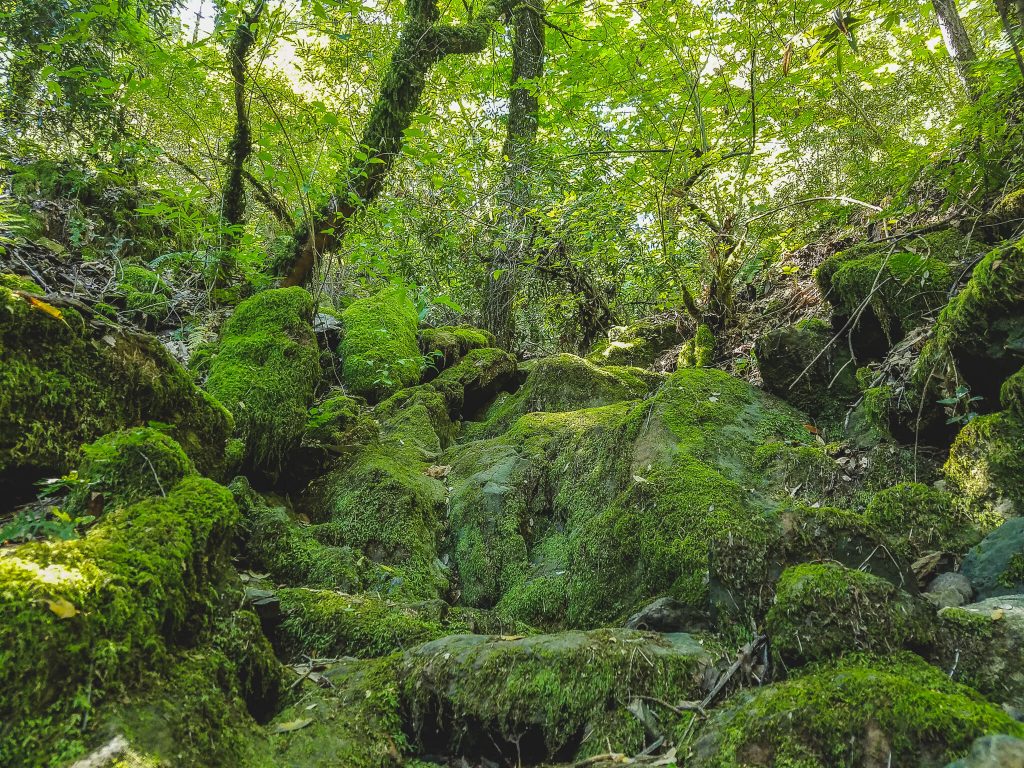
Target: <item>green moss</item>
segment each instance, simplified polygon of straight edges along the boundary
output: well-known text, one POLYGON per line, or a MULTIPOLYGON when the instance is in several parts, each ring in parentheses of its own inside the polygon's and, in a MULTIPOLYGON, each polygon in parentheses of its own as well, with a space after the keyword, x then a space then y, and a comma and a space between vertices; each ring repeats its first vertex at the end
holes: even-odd
POLYGON ((494 336, 488 331, 463 325, 432 328, 424 328, 419 331, 419 347, 425 358, 428 370, 437 373, 450 367, 472 350, 495 346, 494 336))
POLYGON ((160 276, 148 269, 138 266, 125 266, 120 269, 118 277, 118 290, 124 297, 126 309, 131 313, 151 319, 158 323, 165 320, 170 310, 171 289, 160 276))
POLYGON ((983 412, 995 410, 1001 384, 1020 368, 1019 347, 1024 334, 1024 319, 1019 310, 1020 295, 1024 295, 1024 244, 1013 242, 996 247, 976 265, 968 282, 940 313, 933 338, 926 346, 913 370, 912 389, 917 399, 924 398, 924 409, 939 411, 936 401, 955 396, 957 387, 966 386, 971 396, 983 398, 974 406, 983 412))
POLYGON ((510 388, 517 374, 516 359, 509 353, 496 348, 482 348, 469 351, 458 363, 444 371, 432 382, 433 386, 446 394, 447 399, 453 406, 458 400, 455 414, 472 417, 493 399, 500 391, 510 388))
POLYGON ((451 420, 452 411, 458 412, 461 396, 453 403, 439 390, 444 384, 437 382, 401 390, 374 408, 374 414, 385 426, 385 435, 398 435, 400 440, 408 440, 410 448, 414 445, 419 448, 425 458, 435 458, 442 448, 447 446, 454 435, 455 427, 451 420))
POLYGON ((41 295, 45 293, 41 287, 34 281, 30 278, 10 273, 0 273, 0 286, 9 290, 41 295))
POLYGON ((143 673, 163 662, 168 642, 197 633, 208 621, 211 577, 227 566, 229 533, 239 514, 228 491, 205 478, 189 477, 163 496, 111 511, 80 540, 26 544, 0 552, 0 684, 7 693, 0 700, 0 762, 7 764, 41 763, 50 756, 74 752, 91 707, 140 680, 143 673))
POLYGON ((876 493, 865 510, 865 520, 885 532, 903 556, 915 560, 926 554, 937 551, 962 554, 982 538, 980 528, 985 526, 985 520, 972 518, 954 504, 950 494, 918 483, 901 483, 876 493))
POLYGON ((344 661, 322 673, 331 686, 328 690, 309 682, 304 684, 294 702, 277 716, 269 728, 269 760, 273 765, 294 768, 322 768, 325 763, 350 768, 393 768, 409 750, 408 740, 402 728, 398 698, 399 686, 395 671, 395 659, 390 658, 344 661), (295 723, 305 723, 301 728, 295 728, 295 723))
POLYGON ((415 308, 405 288, 389 288, 371 297, 355 301, 340 315, 346 331, 338 350, 343 362, 342 378, 350 392, 376 401, 419 381, 423 363, 416 336, 417 316, 415 308))
POLYGON ((808 318, 788 327, 772 331, 758 338, 754 350, 765 389, 818 417, 835 417, 857 393, 849 353, 845 345, 833 341, 834 332, 829 324, 817 318, 808 318))
POLYGON ((361 553, 346 546, 329 546, 318 542, 311 527, 302 525, 290 516, 284 506, 272 506, 262 497, 253 491, 245 478, 238 477, 232 482, 231 489, 242 514, 242 543, 245 560, 251 568, 267 573, 275 582, 291 585, 357 591, 371 578, 366 574, 372 570, 364 565, 361 553))
POLYGON ((149 427, 139 427, 109 434, 82 448, 83 459, 77 474, 80 485, 76 486, 69 503, 72 508, 83 510, 89 508, 94 494, 102 494, 101 509, 129 505, 151 496, 163 495, 185 477, 195 473, 195 468, 178 443, 166 434, 149 427))
POLYGON ((678 356, 677 363, 678 368, 707 367, 712 365, 714 360, 716 342, 712 332, 707 325, 701 324, 692 338, 684 342, 678 356))
POLYGON ((1002 385, 1000 395, 1000 401, 1004 409, 1009 413, 1010 417, 1020 423, 1024 423, 1024 367, 1021 370, 1007 379, 1002 385))
POLYGON ((112 431, 153 421, 171 424, 169 434, 180 443, 200 472, 218 475, 223 464, 223 453, 231 418, 223 408, 195 386, 190 375, 177 364, 153 336, 94 329, 76 309, 63 309, 63 322, 33 308, 7 290, 0 287, 0 410, 6 415, 0 426, 0 485, 10 488, 39 478, 64 474, 77 465, 81 445, 112 431))
MULTIPOLYGON (((644 732, 638 721, 623 710, 634 696, 648 696, 668 701, 699 698, 701 676, 714 662, 712 654, 690 635, 654 635, 628 630, 600 630, 588 633, 574 632, 509 639, 469 635, 453 636, 424 644, 403 655, 399 674, 403 711, 412 725, 413 736, 441 749, 450 749, 469 756, 502 754, 516 759, 515 743, 527 732, 533 734, 522 760, 533 764, 611 751, 635 754, 643 748, 644 732)), ((658 711, 666 726, 689 720, 690 716, 658 711)))
POLYGON ((773 656, 788 669, 858 651, 889 652, 903 648, 918 649, 927 647, 934 632, 928 608, 884 579, 837 564, 800 564, 783 572, 776 587, 775 603, 766 616, 766 631, 770 639, 773 656))
POLYGON ((963 427, 951 447, 949 458, 943 468, 948 488, 962 512, 987 532, 1008 516, 1019 515, 1024 511, 1024 426, 1005 411, 976 418, 963 427))
POLYGON ((833 255, 818 268, 816 276, 821 292, 832 304, 840 321, 857 316, 857 321, 851 332, 852 347, 861 355, 877 356, 899 341, 929 313, 937 311, 946 303, 947 292, 953 281, 951 267, 973 250, 970 241, 952 228, 927 235, 921 240, 861 244, 833 255))
POLYGON ((587 357, 588 361, 600 365, 613 365, 647 367, 653 366, 660 355, 676 345, 680 340, 680 335, 675 322, 642 321, 628 326, 617 326, 609 330, 607 337, 596 342, 587 357))
POLYGON ((279 473, 284 457, 299 443, 320 374, 319 355, 311 324, 312 297, 301 287, 266 290, 242 302, 223 326, 215 357, 212 361, 206 387, 235 416, 236 432, 246 443, 246 464, 274 478, 279 473))
POLYGON ((783 498, 798 498, 814 502, 828 502, 834 504, 852 499, 854 487, 848 477, 844 481, 845 469, 820 445, 793 445, 779 441, 771 441, 760 446, 755 450, 753 467, 761 476, 767 493, 783 498))
POLYGON ((538 360, 529 373, 523 386, 515 393, 487 414, 486 425, 473 435, 491 436, 499 434, 509 428, 518 417, 530 412, 560 413, 592 408, 622 401, 640 399, 648 395, 650 387, 646 379, 629 369, 599 367, 583 359, 570 354, 560 354, 538 360))
POLYGON ((291 658, 379 657, 448 634, 448 630, 430 606, 395 602, 371 594, 353 595, 332 591, 301 589, 284 589, 278 591, 283 620, 275 636, 282 650, 291 658))
POLYGON ((695 766, 800 766, 804 768, 825 768, 838 765, 890 764, 895 765, 941 765, 967 752, 974 738, 988 733, 1024 734, 1024 727, 968 687, 950 681, 946 674, 907 652, 883 659, 853 654, 839 662, 813 666, 804 674, 746 696, 713 717, 696 747, 695 766))

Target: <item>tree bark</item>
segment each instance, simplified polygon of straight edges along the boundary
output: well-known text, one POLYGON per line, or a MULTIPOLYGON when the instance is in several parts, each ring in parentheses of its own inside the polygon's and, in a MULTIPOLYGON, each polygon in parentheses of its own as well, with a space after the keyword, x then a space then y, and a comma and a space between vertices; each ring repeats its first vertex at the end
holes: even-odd
POLYGON ((513 62, 506 136, 503 147, 504 166, 498 194, 500 206, 498 229, 501 238, 492 248, 483 301, 483 325, 494 334, 500 346, 511 347, 515 334, 515 316, 514 303, 517 290, 517 269, 523 262, 530 240, 530 221, 532 160, 539 124, 539 101, 535 90, 536 82, 543 74, 545 51, 544 10, 527 2, 520 2, 512 7, 513 41, 513 62), (524 86, 522 81, 533 81, 524 86))
POLYGON ((231 250, 238 238, 238 230, 245 217, 245 198, 243 182, 246 161, 252 152, 251 130, 246 101, 246 74, 248 58, 256 39, 255 28, 265 7, 265 0, 257 0, 252 11, 244 12, 236 27, 228 51, 228 62, 232 79, 235 113, 235 129, 228 150, 228 167, 223 190, 221 210, 222 218, 228 229, 218 268, 218 282, 225 283, 234 268, 234 258, 231 250))
POLYGON ((958 11, 955 0, 932 0, 932 4, 938 18, 940 30, 947 50, 954 63, 958 76, 968 95, 972 100, 976 100, 978 95, 972 72, 972 66, 977 59, 965 27, 958 11))
POLYGON ((420 102, 430 68, 449 55, 476 53, 484 49, 501 8, 499 0, 487 0, 478 15, 463 25, 438 24, 440 14, 436 0, 409 0, 406 5, 408 17, 355 156, 347 170, 337 181, 332 197, 309 221, 298 228, 291 257, 284 266, 282 286, 306 285, 314 274, 321 255, 337 247, 353 216, 373 202, 379 195, 388 174, 401 152, 404 132, 409 126, 420 102))

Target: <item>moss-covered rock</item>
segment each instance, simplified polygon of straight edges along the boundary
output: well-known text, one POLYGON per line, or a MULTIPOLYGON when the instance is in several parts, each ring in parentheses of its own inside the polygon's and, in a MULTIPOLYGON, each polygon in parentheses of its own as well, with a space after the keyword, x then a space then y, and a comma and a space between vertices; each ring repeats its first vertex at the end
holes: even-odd
POLYGON ((365 445, 377 438, 379 429, 378 425, 365 405, 354 398, 341 394, 332 394, 310 408, 299 446, 289 456, 288 486, 302 489, 314 477, 318 476, 331 461, 351 455, 365 445))
POLYGON ((949 493, 918 483, 900 483, 874 495, 864 513, 866 521, 885 532, 903 556, 913 561, 928 553, 939 551, 962 554, 982 537, 981 529, 986 521, 973 519, 954 503, 949 493))
POLYGON ((997 733, 1024 735, 1024 727, 967 686, 950 681, 947 675, 908 652, 887 658, 853 655, 841 660, 812 666, 805 673, 741 696, 710 720, 694 748, 696 755, 686 765, 731 768, 742 766, 799 766, 803 768, 826 768, 839 765, 879 765, 937 766, 966 753, 975 737, 997 733))
POLYGON ((80 510, 88 508, 95 510, 128 505, 152 496, 163 495, 185 477, 195 473, 194 465, 177 442, 164 433, 149 427, 137 427, 105 435, 82 449, 83 458, 77 474, 77 482, 69 501, 70 507, 80 510))
POLYGON ((646 367, 652 366, 662 354, 678 344, 682 339, 676 323, 672 321, 643 321, 627 326, 616 326, 609 330, 606 338, 596 342, 587 357, 590 362, 600 365, 612 365, 646 367))
POLYGON ((852 569, 863 570, 913 594, 917 592, 916 579, 909 563, 879 529, 871 525, 859 513, 828 507, 797 504, 782 507, 774 514, 763 517, 755 531, 725 531, 711 538, 709 559, 710 598, 714 612, 721 624, 730 621, 746 626, 751 618, 760 622, 774 602, 774 587, 783 571, 789 566, 816 560, 831 560, 852 569))
POLYGON ((858 651, 882 653, 903 649, 919 650, 928 648, 934 632, 932 614, 926 604, 915 600, 889 582, 867 573, 831 563, 808 563, 792 567, 783 572, 776 587, 775 603, 768 613, 765 624, 774 657, 788 669, 858 651))
POLYGON ((314 528, 302 524, 290 515, 284 505, 273 505, 253 490, 245 478, 237 477, 230 486, 242 515, 241 535, 243 555, 249 567, 268 574, 275 582, 296 586, 357 591, 373 578, 366 573, 373 571, 364 566, 362 554, 351 547, 326 545, 317 540, 314 528))
POLYGON ((342 376, 348 391, 374 402, 384 398, 402 388, 412 386, 419 381, 423 364, 416 333, 418 320, 415 308, 405 288, 396 287, 384 290, 370 297, 352 302, 340 316, 346 331, 338 350, 343 364, 342 376))
POLYGON ((332 591, 303 589, 284 589, 277 592, 282 618, 280 625, 274 632, 275 642, 289 658, 337 658, 345 656, 367 658, 384 656, 451 633, 444 619, 448 609, 441 610, 432 603, 400 603, 371 594, 355 595, 332 591))
POLYGON ((269 746, 268 762, 277 768, 324 768, 328 766, 351 768, 394 768, 404 764, 403 756, 411 751, 407 736, 403 730, 398 701, 399 687, 394 658, 343 661, 322 673, 329 687, 322 687, 311 682, 304 683, 294 701, 271 722, 267 730, 269 746))
POLYGON ((10 273, 0 273, 0 286, 9 290, 41 295, 45 293, 41 287, 31 278, 10 273))
MULTIPOLYGON (((987 254, 975 267, 967 284, 940 313, 933 337, 925 346, 913 370, 911 388, 917 401, 914 410, 938 411, 937 401, 951 398, 963 402, 956 390, 964 386, 971 397, 981 398, 970 405, 972 409, 985 413, 997 410, 1001 384, 1021 367, 1021 340, 1024 336, 1024 313, 1021 309, 1020 296, 1024 294, 1024 244, 1018 241, 998 246, 987 254)), ((954 415, 963 416, 965 411, 961 407, 954 415)))
MULTIPOLYGON (((429 642, 406 653, 400 663, 401 704, 414 738, 428 753, 449 751, 474 758, 517 759, 526 764, 575 759, 610 750, 633 755, 644 748, 644 727, 627 708, 633 697, 648 696, 668 701, 701 698, 703 676, 715 662, 714 653, 689 634, 655 635, 628 630, 600 630, 514 638, 460 635, 429 642)), ((659 711, 666 733, 677 723, 689 721, 690 715, 659 711)))
POLYGON ((32 307, 23 299, 0 287, 0 410, 4 415, 0 429, 0 490, 5 495, 21 493, 40 477, 65 474, 78 463, 81 446, 109 432, 154 421, 169 424, 168 433, 181 444, 200 472, 217 476, 222 468, 225 442, 230 428, 230 417, 224 408, 196 387, 188 373, 180 367, 154 337, 94 325, 75 309, 63 307, 61 320, 32 307))
POLYGON ((1007 517, 1024 513, 1024 424, 1004 411, 975 418, 963 427, 951 447, 949 457, 943 469, 948 489, 965 514, 985 530, 989 530, 1007 517))
POLYGON ((124 298, 125 306, 128 311, 136 316, 160 323, 166 319, 170 310, 171 287, 157 274, 143 266, 123 266, 118 272, 118 291, 124 298))
POLYGON ((899 341, 930 312, 938 312, 946 302, 947 292, 953 281, 952 265, 971 255, 975 249, 970 240, 955 230, 949 229, 925 235, 923 239, 861 244, 830 256, 817 270, 816 277, 822 293, 834 306, 838 328, 852 319, 854 323, 848 329, 850 342, 859 357, 880 357, 886 350, 899 341))
POLYGON ((489 331, 465 325, 420 329, 418 336, 420 349, 426 361, 424 377, 427 381, 453 365, 472 350, 492 347, 496 344, 494 337, 489 331))
POLYGON ((710 327, 705 324, 700 324, 693 337, 684 342, 677 357, 677 368, 708 367, 714 362, 716 341, 710 327))
POLYGON ((1009 415, 1019 423, 1024 423, 1024 367, 1003 383, 1000 393, 1000 402, 1009 415))
POLYGON ((618 367, 600 367, 571 354, 559 354, 538 360, 530 370, 522 387, 510 397, 499 403, 486 414, 486 424, 478 434, 493 436, 505 431, 518 417, 531 412, 561 413, 597 407, 617 402, 639 399, 647 396, 651 388, 649 379, 637 369, 618 367))
POLYGON ((991 241, 1010 238, 1024 231, 1024 187, 1009 192, 998 199, 981 220, 983 234, 991 241))
POLYGON ((1024 708, 1024 666, 1020 663, 1024 655, 1024 595, 1019 594, 992 598, 964 606, 944 609, 939 612, 935 647, 929 658, 941 668, 950 670, 951 678, 971 686, 993 701, 1008 704, 1018 709, 1024 708))
POLYGON ((772 331, 758 338, 754 350, 765 389, 783 399, 795 404, 815 416, 835 416, 848 402, 856 398, 857 387, 848 349, 845 344, 833 343, 834 332, 829 324, 817 318, 809 318, 788 327, 772 331))
POLYGON ((983 599, 994 596, 1024 592, 1024 517, 1016 517, 1007 521, 990 533, 967 554, 962 565, 963 574, 969 579, 977 597, 983 599))
POLYGON ((81 539, 51 543, 30 543, 0 551, 0 684, 6 693, 0 700, 0 761, 4 764, 43 764, 66 751, 73 752, 91 707, 140 680, 144 672, 164 663, 167 645, 191 637, 210 623, 211 583, 217 573, 228 567, 228 543, 238 512, 228 490, 204 478, 190 476, 168 491, 168 496, 151 498, 111 511, 81 539))
POLYGON ((206 388, 231 411, 235 418, 236 431, 246 444, 246 466, 274 478, 279 473, 285 456, 297 445, 303 433, 315 389, 320 377, 319 352, 311 324, 313 304, 311 295, 301 287, 263 291, 239 304, 222 328, 216 354, 211 363, 206 388))

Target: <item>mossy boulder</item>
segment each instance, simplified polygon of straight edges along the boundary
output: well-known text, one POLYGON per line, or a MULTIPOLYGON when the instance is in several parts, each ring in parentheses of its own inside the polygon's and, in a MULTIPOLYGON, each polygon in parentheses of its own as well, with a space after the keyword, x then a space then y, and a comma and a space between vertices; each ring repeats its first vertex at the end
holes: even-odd
POLYGON ((970 240, 955 230, 948 229, 926 235, 920 239, 860 244, 837 253, 827 259, 817 270, 816 277, 821 292, 834 307, 836 328, 852 323, 846 329, 853 349, 860 358, 879 358, 931 313, 937 313, 946 303, 948 291, 953 281, 953 266, 971 256, 975 249, 970 240))
POLYGON ((885 532, 903 557, 916 560, 926 554, 938 551, 962 554, 980 539, 985 521, 972 519, 964 510, 957 506, 949 493, 920 483, 904 482, 883 490, 873 496, 864 513, 865 519, 872 525, 885 532))
POLYGON ((206 388, 233 413, 237 433, 246 445, 245 467, 274 479, 279 474, 285 457, 300 441, 321 373, 318 348, 311 323, 314 302, 309 293, 300 287, 266 290, 240 303, 222 328, 215 356, 211 362, 206 388))
POLYGON ((991 241, 1008 238, 1021 234, 1024 229, 1024 187, 1009 192, 999 198, 981 220, 983 234, 991 241))
POLYGON ((776 586, 775 602, 767 615, 765 625, 774 657, 788 669, 858 651, 882 653, 903 649, 919 650, 928 648, 934 631, 932 613, 924 602, 916 600, 887 581, 867 573, 831 563, 807 563, 792 567, 783 572, 776 586))
POLYGON ((651 391, 650 380, 637 369, 616 366, 600 367, 574 355, 565 353, 539 359, 531 368, 521 388, 512 395, 489 410, 486 415, 486 424, 481 431, 485 437, 503 433, 518 417, 531 412, 560 413, 581 410, 629 400, 643 399, 651 391))
POLYGON ((764 387, 769 392, 800 407, 815 416, 834 416, 850 401, 856 399, 857 387, 848 349, 845 344, 833 342, 834 332, 829 324, 819 318, 809 318, 790 326, 772 331, 758 338, 754 350, 764 387))
POLYGON ((683 340, 675 321, 643 321, 630 325, 613 327, 608 331, 607 338, 596 341, 587 357, 588 361, 600 365, 610 365, 648 367, 653 366, 660 356, 683 340))
POLYGON ((962 565, 962 571, 970 581, 976 596, 980 599, 1007 594, 1024 593, 1024 517, 1016 517, 1007 521, 990 533, 967 554, 962 565))
POLYGON ((163 495, 185 477, 195 473, 194 466, 179 444, 166 434, 150 427, 138 427, 105 435, 82 449, 83 459, 77 473, 77 481, 69 501, 71 507, 79 510, 108 508, 128 505, 152 496, 163 495))
POLYGON ((395 287, 386 289, 370 297, 352 302, 341 314, 344 336, 338 350, 342 360, 342 379, 350 392, 376 402, 405 387, 412 386, 419 381, 424 362, 418 345, 417 334, 418 319, 415 307, 405 288, 395 287))
POLYGON ((6 693, 0 700, 0 762, 6 765, 46 763, 63 750, 73 751, 90 708, 140 681, 144 673, 166 662, 167 647, 192 637, 211 621, 210 606, 216 599, 212 590, 218 574, 229 568, 230 531, 239 514, 228 490, 205 478, 188 477, 163 495, 110 511, 81 540, 29 543, 0 551, 0 683, 6 693))
POLYGON ((153 337, 114 329, 104 323, 94 323, 76 309, 64 306, 60 320, 31 306, 22 298, 0 287, 0 410, 5 414, 0 431, 0 490, 8 499, 30 489, 35 479, 63 475, 78 464, 81 446, 110 432, 155 421, 170 425, 167 433, 178 441, 201 473, 218 476, 223 466, 225 445, 232 419, 222 406, 196 387, 190 376, 153 337))
POLYGON ((122 267, 118 274, 118 292, 123 296, 126 308, 129 313, 157 324, 163 322, 170 312, 171 288, 158 274, 144 267, 131 265, 122 267))
POLYGON ((1024 593, 991 598, 959 607, 945 608, 939 612, 936 648, 929 657, 941 668, 950 670, 952 679, 971 686, 994 702, 1005 703, 1020 710, 1024 708, 1024 666, 1020 663, 1024 655, 1024 593))
POLYGON ((419 346, 426 362, 424 377, 427 381, 453 365, 472 350, 495 346, 495 338, 489 331, 465 325, 420 329, 418 334, 419 346))
POLYGON ((301 489, 313 478, 319 475, 330 462, 350 455, 377 437, 379 428, 365 404, 344 394, 332 394, 310 408, 299 446, 289 455, 289 471, 287 481, 288 487, 301 489))
POLYGON ((1024 513, 1024 424, 1005 411, 974 418, 960 430, 950 450, 949 457, 943 468, 948 488, 965 514, 985 530, 989 530, 1008 517, 1024 513))
POLYGON ((434 380, 433 385, 438 391, 445 392, 447 388, 454 388, 461 393, 461 404, 458 410, 461 415, 472 417, 492 401, 500 391, 511 389, 517 377, 517 363, 515 357, 503 350, 489 347, 470 350, 458 363, 444 371, 434 380))
POLYGON ((754 459, 759 444, 775 440, 811 441, 800 413, 717 369, 684 369, 672 374, 653 398, 561 412, 538 411, 522 415, 499 437, 459 445, 448 456, 454 553, 465 602, 485 608, 495 604, 510 617, 544 626, 587 627, 623 620, 658 596, 672 596, 698 612, 707 606, 708 543, 719 534, 763 538, 764 518, 773 514, 779 503, 765 493, 754 459))
POLYGON ((711 538, 709 558, 709 592, 714 614, 721 624, 732 623, 748 625, 751 618, 759 622, 774 604, 774 588, 785 568, 809 561, 830 560, 852 569, 863 570, 912 594, 917 594, 916 579, 909 563, 889 541, 883 532, 865 521, 862 515, 848 510, 802 504, 781 506, 775 514, 763 516, 756 531, 724 531, 711 538))
POLYGON ((939 766, 966 753, 975 737, 999 733, 1022 736, 1024 726, 966 686, 951 681, 945 672, 906 652, 885 658, 854 654, 836 662, 817 664, 791 679, 743 694, 711 718, 694 747, 695 756, 686 765, 725 768, 790 765, 805 768, 830 768, 837 765, 883 766, 888 765, 939 766))
POLYGON ((365 658, 384 656, 451 633, 444 619, 447 615, 447 605, 442 609, 432 601, 421 603, 396 602, 373 594, 351 595, 343 592, 294 588, 277 590, 276 597, 280 601, 281 622, 274 632, 275 643, 288 658, 338 658, 343 656, 365 658))
MULTIPOLYGON (((933 338, 926 344, 913 370, 911 385, 915 398, 924 398, 924 406, 913 405, 926 411, 938 410, 937 401, 946 399, 963 400, 957 393, 958 387, 965 387, 970 396, 981 398, 970 405, 972 409, 985 413, 998 410, 1000 387, 1005 380, 1021 368, 1024 333, 1024 312, 1021 308, 1020 296, 1024 294, 1024 243, 1016 241, 995 247, 976 265, 966 285, 939 314, 933 338)), ((961 407, 955 415, 964 416, 961 407)))
MULTIPOLYGON (((634 697, 645 696, 668 701, 701 698, 703 677, 716 662, 714 651, 689 634, 656 635, 629 630, 601 630, 506 638, 462 634, 430 642, 404 653, 399 669, 401 707, 415 741, 428 753, 450 752, 474 759, 519 760, 524 764, 570 761, 610 750, 634 755, 645 747, 644 727, 627 708, 634 697)), ((676 724, 688 722, 692 715, 658 711, 667 733, 676 724)))
POLYGON ((1013 419, 1020 423, 1024 423, 1024 367, 1003 383, 1000 393, 1000 401, 1003 407, 1013 419))

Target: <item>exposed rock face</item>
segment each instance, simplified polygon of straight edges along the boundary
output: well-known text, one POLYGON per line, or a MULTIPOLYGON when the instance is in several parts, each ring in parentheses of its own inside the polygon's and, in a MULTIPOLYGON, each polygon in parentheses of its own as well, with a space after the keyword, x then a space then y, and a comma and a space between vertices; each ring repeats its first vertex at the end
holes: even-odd
POLYGON ((1024 768, 1024 740, 1004 735, 984 736, 975 740, 968 755, 964 758, 948 765, 947 768, 1024 768))
POLYGON ((1024 517, 1017 517, 1008 521, 991 533, 967 554, 962 565, 963 574, 968 578, 979 600, 995 596, 1024 593, 1024 517))

